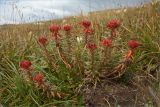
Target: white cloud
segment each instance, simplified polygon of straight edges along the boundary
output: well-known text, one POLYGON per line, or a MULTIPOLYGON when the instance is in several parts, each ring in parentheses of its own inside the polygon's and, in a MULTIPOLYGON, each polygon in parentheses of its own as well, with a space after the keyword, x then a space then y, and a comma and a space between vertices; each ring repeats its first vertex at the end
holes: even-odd
POLYGON ((9 2, 5 0, 0 0, 0 23, 11 22, 18 22, 16 23, 24 22, 28 22, 40 20, 47 20, 57 18, 61 18, 64 16, 70 15, 74 15, 80 13, 81 11, 86 12, 90 11, 107 9, 112 8, 129 5, 129 6, 134 5, 140 4, 141 1, 146 2, 151 1, 149 0, 16 0, 18 1, 12 0, 8 0, 11 2, 9 2))

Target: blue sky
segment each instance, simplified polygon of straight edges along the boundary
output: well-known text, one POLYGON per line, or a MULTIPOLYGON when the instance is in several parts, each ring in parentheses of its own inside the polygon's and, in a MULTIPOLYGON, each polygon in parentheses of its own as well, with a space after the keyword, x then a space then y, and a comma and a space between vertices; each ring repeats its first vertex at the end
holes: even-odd
POLYGON ((86 12, 91 11, 108 9, 113 8, 128 6, 136 6, 142 4, 140 3, 145 3, 151 1, 149 0, 0 0, 0 24, 11 23, 22 23, 36 21, 42 20, 46 20, 60 18, 71 15, 78 15, 81 11, 86 12))

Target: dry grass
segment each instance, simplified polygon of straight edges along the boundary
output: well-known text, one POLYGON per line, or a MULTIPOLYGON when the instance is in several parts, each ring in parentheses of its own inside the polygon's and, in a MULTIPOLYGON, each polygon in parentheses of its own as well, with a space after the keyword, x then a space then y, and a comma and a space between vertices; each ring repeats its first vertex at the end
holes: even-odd
MULTIPOLYGON (((56 20, 46 22, 42 22, 38 24, 34 24, 32 23, 28 24, 16 25, 6 25, 0 26, 0 83, 0 101, 3 105, 12 107, 14 106, 23 107, 28 106, 37 107, 68 106, 84 106, 85 104, 91 107, 94 106, 116 106, 120 105, 124 107, 139 107, 143 106, 150 107, 159 107, 160 97, 160 39, 160 3, 159 2, 150 4, 140 7, 112 10, 107 11, 95 12, 91 13, 86 16, 83 15, 56 20), (47 28, 54 23, 62 25, 69 23, 74 27, 72 35, 76 37, 83 35, 79 26, 79 22, 85 19, 92 21, 96 34, 93 36, 97 39, 105 37, 110 32, 106 28, 106 22, 113 18, 120 19, 123 23, 119 31, 119 36, 122 52, 126 49, 126 41, 131 39, 135 39, 139 40, 142 44, 142 46, 137 53, 134 58, 134 62, 131 66, 126 69, 125 73, 122 77, 115 80, 100 79, 98 82, 94 81, 88 82, 83 76, 79 76, 78 80, 76 81, 75 77, 67 73, 62 73, 57 76, 56 74, 52 75, 52 70, 49 68, 40 66, 37 64, 44 64, 45 67, 45 61, 42 57, 39 47, 35 41, 37 41, 37 37, 44 34, 51 39, 50 36, 51 35, 47 28), (27 84, 24 80, 19 73, 19 62, 26 58, 31 59, 34 63, 36 68, 39 70, 48 71, 45 72, 47 80, 52 83, 57 85, 58 89, 63 92, 67 93, 63 99, 47 99, 45 96, 41 95, 41 90, 34 88, 31 84, 27 84), (86 99, 82 98, 85 96, 86 99)), ((62 65, 61 71, 69 71, 62 65)), ((113 52, 113 56, 116 56, 116 52, 113 52)))

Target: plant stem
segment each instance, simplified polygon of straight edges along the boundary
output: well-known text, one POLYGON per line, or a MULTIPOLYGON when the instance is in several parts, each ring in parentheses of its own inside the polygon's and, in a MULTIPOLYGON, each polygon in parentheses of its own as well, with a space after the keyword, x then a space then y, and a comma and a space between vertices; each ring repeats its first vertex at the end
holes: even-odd
POLYGON ((71 52, 71 46, 70 35, 71 37, 70 32, 66 32, 67 39, 68 49, 68 54, 72 53, 71 52))
POLYGON ((45 56, 47 57, 48 61, 52 68, 53 67, 55 70, 57 68, 56 65, 52 59, 46 47, 44 47, 45 56))
POLYGON ((88 35, 85 35, 85 46, 88 42, 88 35))
POLYGON ((59 55, 61 59, 66 66, 67 68, 71 69, 71 65, 67 62, 66 56, 65 56, 61 47, 59 47, 58 50, 59 55))
POLYGON ((115 34, 117 33, 115 29, 114 28, 111 32, 111 38, 109 39, 113 40, 117 35, 115 34))
POLYGON ((107 64, 108 56, 108 49, 109 48, 105 47, 104 52, 104 56, 103 65, 105 66, 107 64))
POLYGON ((28 71, 27 72, 27 73, 29 77, 29 78, 32 82, 32 75, 30 70, 28 71))
POLYGON ((91 69, 93 73, 94 67, 94 52, 91 52, 91 69))

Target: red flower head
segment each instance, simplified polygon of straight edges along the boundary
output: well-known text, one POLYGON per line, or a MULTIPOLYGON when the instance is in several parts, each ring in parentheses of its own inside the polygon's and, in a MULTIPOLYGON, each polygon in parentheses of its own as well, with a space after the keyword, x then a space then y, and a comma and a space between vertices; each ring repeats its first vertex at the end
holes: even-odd
POLYGON ((112 45, 112 41, 109 39, 103 39, 101 42, 103 46, 107 47, 111 47, 112 45))
POLYGON ((117 28, 121 25, 121 22, 119 20, 113 19, 115 20, 112 20, 107 23, 107 27, 112 30, 116 29, 117 28))
POLYGON ((43 80, 44 76, 42 72, 41 74, 40 72, 34 75, 36 76, 33 77, 33 81, 34 81, 40 85, 43 84, 44 81, 43 80))
POLYGON ((72 28, 72 26, 68 24, 67 24, 63 26, 63 29, 66 31, 70 31, 72 28))
POLYGON ((51 25, 50 28, 49 28, 52 33, 58 33, 58 31, 62 28, 58 25, 51 25))
POLYGON ((47 43, 47 38, 44 36, 42 36, 38 38, 38 42, 42 45, 45 46, 47 43))
POLYGON ((87 46, 87 48, 91 51, 95 50, 97 47, 95 43, 88 43, 87 46))
POLYGON ((85 29, 84 28, 84 32, 86 35, 90 35, 94 34, 94 30, 89 28, 85 29))
POLYGON ((85 20, 80 23, 84 26, 82 27, 89 28, 91 26, 91 22, 86 20, 85 20))
POLYGON ((29 61, 27 60, 23 60, 25 61, 20 62, 20 67, 25 70, 29 70, 31 65, 33 64, 29 61))
POLYGON ((128 42, 128 46, 132 49, 136 48, 141 44, 139 42, 134 40, 131 40, 128 42))

